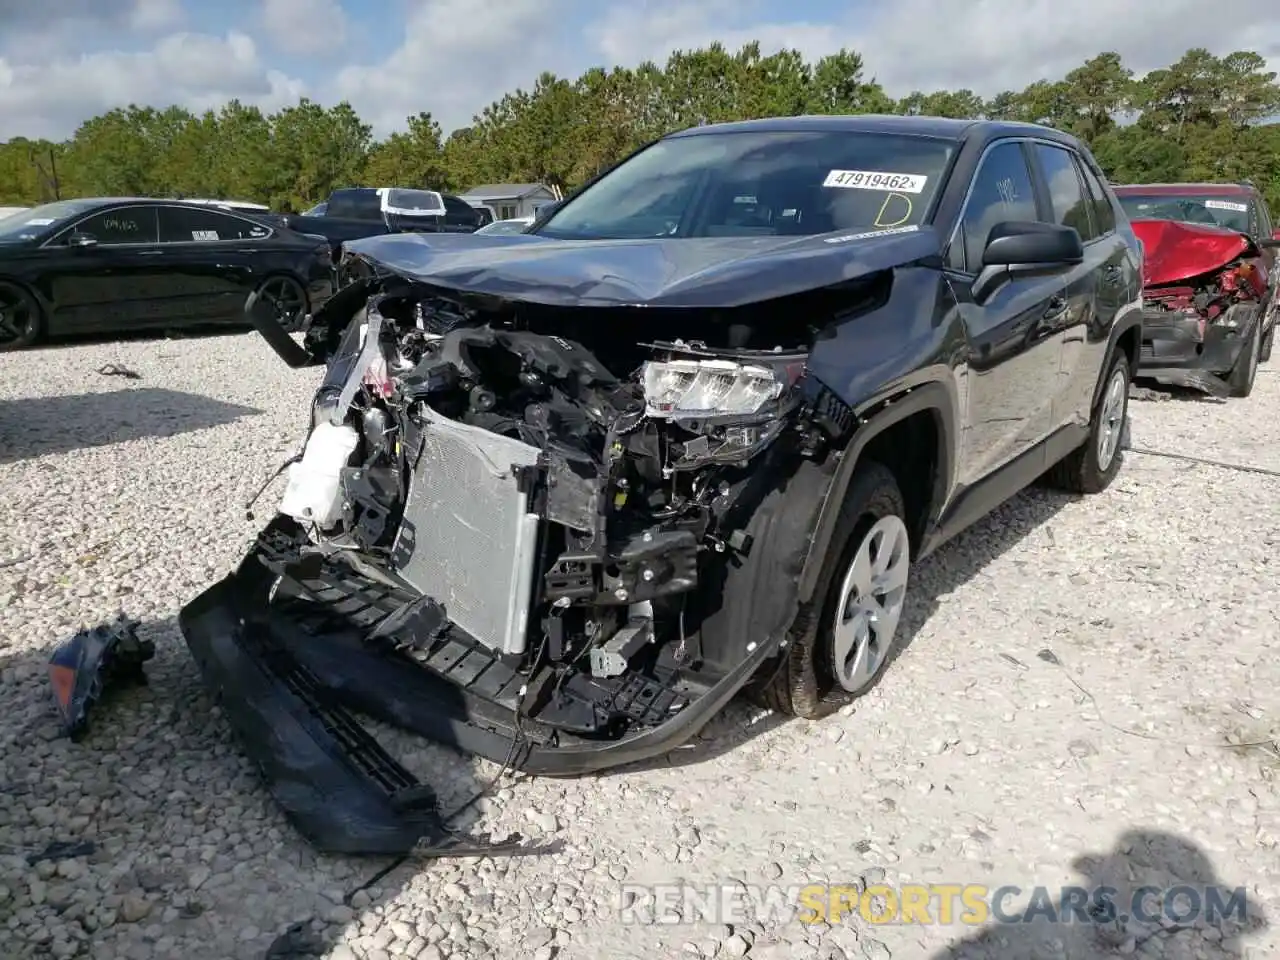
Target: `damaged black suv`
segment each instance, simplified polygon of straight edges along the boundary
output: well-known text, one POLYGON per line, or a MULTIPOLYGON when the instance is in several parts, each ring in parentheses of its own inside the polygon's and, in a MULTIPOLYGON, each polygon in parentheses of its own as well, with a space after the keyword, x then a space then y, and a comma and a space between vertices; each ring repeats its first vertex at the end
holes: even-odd
POLYGON ((209 687, 292 821, 320 847, 351 852, 402 852, 437 829, 431 791, 381 749, 355 718, 363 714, 535 774, 570 775, 659 755, 686 741, 741 690, 784 712, 816 719, 869 690, 890 660, 912 564, 1042 475, 1082 494, 1103 490, 1118 472, 1130 374, 1140 345, 1141 247, 1088 151, 1069 136, 1040 126, 895 117, 808 117, 707 126, 670 135, 635 153, 519 235, 387 235, 347 244, 351 282, 318 313, 300 345, 256 309, 253 322, 290 366, 327 365, 279 510, 237 571, 183 608, 180 627, 209 687))

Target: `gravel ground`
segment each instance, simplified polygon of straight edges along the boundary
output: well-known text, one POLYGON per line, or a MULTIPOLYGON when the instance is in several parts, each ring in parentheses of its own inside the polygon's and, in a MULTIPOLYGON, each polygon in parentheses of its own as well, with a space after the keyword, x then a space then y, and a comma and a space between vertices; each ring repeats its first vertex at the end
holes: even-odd
MULTIPOLYGON (((906 649, 876 691, 853 710, 819 724, 784 722, 735 705, 691 749, 644 768, 573 781, 512 778, 480 808, 478 827, 560 839, 562 851, 545 857, 406 865, 345 906, 342 899, 382 864, 316 856, 282 820, 203 691, 173 622, 179 606, 238 560, 259 522, 245 519, 244 502, 296 444, 317 374, 286 371, 255 336, 75 346, 0 356, 0 951, 4 957, 257 958, 295 921, 328 958, 647 958, 672 956, 802 958, 1093 957, 1115 952, 1174 959, 1280 955, 1280 889, 1280 761, 1265 748, 1226 747, 1275 735, 1280 718, 1280 666, 1267 648, 1277 634, 1277 476, 1133 452, 1110 492, 1083 502, 1035 491, 1020 497, 917 569, 906 649), (1208 882, 1247 887, 1255 930, 1205 925, 1116 929, 871 925, 860 919, 827 927, 739 917, 737 923, 627 924, 619 920, 622 883, 783 884, 872 882, 882 879, 992 885, 1208 882), (89 738, 76 745, 59 738, 43 669, 55 642, 124 608, 159 645, 148 686, 102 705, 89 738), (83 856, 30 863, 27 857, 58 841, 91 841, 83 856), (140 373, 136 382, 95 372, 114 361, 140 373)), ((1133 403, 1132 444, 1149 450, 1280 470, 1280 367, 1269 366, 1252 398, 1227 404, 1187 399, 1133 403)), ((497 771, 430 745, 388 733, 386 742, 449 797, 466 794, 497 771)))

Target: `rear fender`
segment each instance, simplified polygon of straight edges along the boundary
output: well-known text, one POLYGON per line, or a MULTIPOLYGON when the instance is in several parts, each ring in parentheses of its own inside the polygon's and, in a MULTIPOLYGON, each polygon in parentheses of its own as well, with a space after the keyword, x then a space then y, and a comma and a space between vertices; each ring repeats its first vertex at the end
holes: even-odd
POLYGON ((1109 335, 1104 364, 1100 371, 1094 387, 1090 410, 1095 410, 1104 389, 1108 370, 1123 338, 1133 330, 1137 330, 1135 344, 1134 355, 1128 358, 1131 376, 1136 372, 1142 337, 1142 316, 1140 307, 1116 320, 1109 335))

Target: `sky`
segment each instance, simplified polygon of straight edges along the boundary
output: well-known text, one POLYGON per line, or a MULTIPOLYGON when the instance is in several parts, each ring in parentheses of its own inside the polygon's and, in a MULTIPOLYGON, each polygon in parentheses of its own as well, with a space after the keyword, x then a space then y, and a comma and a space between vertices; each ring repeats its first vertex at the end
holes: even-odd
POLYGON ((65 138, 84 120, 115 106, 179 104, 194 110, 217 107, 233 98, 272 110, 307 96, 327 105, 348 99, 380 137, 403 127, 406 116, 429 110, 448 133, 505 92, 530 85, 544 69, 573 78, 592 65, 632 65, 719 40, 732 50, 756 38, 768 52, 790 46, 814 59, 846 46, 862 53, 868 70, 894 97, 920 90, 967 87, 985 96, 1042 78, 1055 79, 1102 50, 1117 50, 1138 74, 1170 63, 1194 45, 1222 54, 1238 49, 1258 50, 1280 72, 1280 0, 834 0, 130 0, 0 0, 0 141, 15 136, 65 138))

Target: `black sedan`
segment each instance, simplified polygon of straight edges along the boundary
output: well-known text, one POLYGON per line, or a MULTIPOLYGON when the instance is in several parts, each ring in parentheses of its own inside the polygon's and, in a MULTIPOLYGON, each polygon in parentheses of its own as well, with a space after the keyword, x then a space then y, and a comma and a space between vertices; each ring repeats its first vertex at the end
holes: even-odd
POLYGON ((277 317, 288 329, 299 329, 306 317, 334 293, 335 271, 328 242, 230 209, 163 199, 71 199, 38 206, 0 221, 0 350, 28 346, 45 336, 245 323, 244 307, 253 292, 274 305, 277 317))

